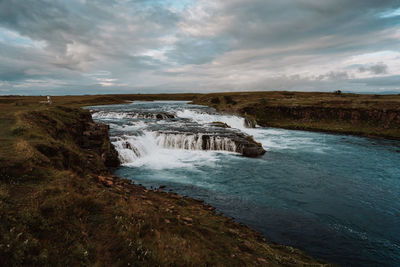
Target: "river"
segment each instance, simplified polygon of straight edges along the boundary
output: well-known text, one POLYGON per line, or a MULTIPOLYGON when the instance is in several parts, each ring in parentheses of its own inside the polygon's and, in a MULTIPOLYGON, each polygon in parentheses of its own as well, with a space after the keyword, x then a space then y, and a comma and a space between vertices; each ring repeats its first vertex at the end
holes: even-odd
POLYGON ((123 165, 115 170, 116 175, 133 180, 137 184, 155 188, 165 184, 167 190, 205 201, 224 214, 261 232, 268 241, 292 246, 303 250, 314 257, 345 266, 399 266, 400 256, 400 142, 351 136, 270 128, 245 128, 244 118, 219 114, 207 107, 189 104, 181 101, 156 101, 152 102, 133 102, 128 104, 90 107, 95 120, 109 124, 112 141, 116 147, 123 165), (235 152, 234 146, 226 136, 218 137, 220 133, 209 124, 218 121, 231 126, 226 131, 246 133, 262 144, 267 153, 257 158, 246 158, 235 152), (213 146, 204 151, 199 136, 216 131, 213 146))

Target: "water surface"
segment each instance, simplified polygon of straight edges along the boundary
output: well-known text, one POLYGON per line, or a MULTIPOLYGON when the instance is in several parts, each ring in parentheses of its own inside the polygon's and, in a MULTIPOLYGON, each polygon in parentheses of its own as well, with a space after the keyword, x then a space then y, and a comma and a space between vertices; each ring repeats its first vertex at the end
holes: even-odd
POLYGON ((94 119, 110 124, 114 143, 121 141, 122 136, 134 146, 138 153, 131 152, 132 148, 119 149, 125 165, 115 170, 117 175, 133 180, 148 187, 166 185, 167 189, 205 201, 216 207, 219 211, 259 231, 270 241, 300 248, 315 257, 346 266, 400 266, 400 152, 400 142, 330 134, 267 128, 248 129, 244 127, 243 119, 235 116, 223 116, 206 107, 189 105, 185 102, 160 102, 135 102, 130 104, 94 107, 90 108, 102 112, 94 114, 94 119), (223 121, 234 128, 253 136, 268 152, 260 158, 246 158, 232 152, 188 150, 166 147, 154 133, 171 129, 178 131, 188 125, 197 129, 214 121, 223 121), (172 115, 176 118, 156 119, 132 115, 139 112, 156 113, 161 111, 172 115))

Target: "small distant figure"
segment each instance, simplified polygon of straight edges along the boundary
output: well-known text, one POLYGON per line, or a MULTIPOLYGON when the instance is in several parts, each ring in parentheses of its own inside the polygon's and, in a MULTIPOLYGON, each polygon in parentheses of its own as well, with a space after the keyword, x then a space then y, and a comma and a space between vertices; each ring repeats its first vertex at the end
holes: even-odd
POLYGON ((335 93, 333 94, 338 95, 342 95, 342 91, 340 90, 338 90, 333 92, 335 93))
POLYGON ((52 101, 50 96, 47 96, 47 101, 40 101, 41 104, 46 104, 51 105, 52 103, 52 101))

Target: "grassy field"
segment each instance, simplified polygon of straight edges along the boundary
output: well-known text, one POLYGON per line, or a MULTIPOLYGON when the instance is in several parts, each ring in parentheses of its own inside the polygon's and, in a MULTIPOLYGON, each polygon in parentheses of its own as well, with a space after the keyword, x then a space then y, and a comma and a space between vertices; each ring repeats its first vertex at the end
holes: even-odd
POLYGON ((111 175, 103 163, 100 155, 89 149, 83 149, 79 140, 89 113, 78 107, 88 105, 123 103, 127 100, 175 99, 194 100, 195 94, 148 96, 143 95, 105 96, 53 97, 54 105, 39 104, 45 97, 0 97, 0 262, 5 266, 56 266, 63 265, 72 266, 83 265, 106 266, 203 266, 207 265, 228 266, 323 266, 321 262, 315 261, 300 251, 289 247, 266 243, 260 235, 250 229, 216 213, 213 208, 199 201, 160 191, 147 190, 115 177, 108 178, 109 185, 100 179, 99 175, 110 177, 111 175))

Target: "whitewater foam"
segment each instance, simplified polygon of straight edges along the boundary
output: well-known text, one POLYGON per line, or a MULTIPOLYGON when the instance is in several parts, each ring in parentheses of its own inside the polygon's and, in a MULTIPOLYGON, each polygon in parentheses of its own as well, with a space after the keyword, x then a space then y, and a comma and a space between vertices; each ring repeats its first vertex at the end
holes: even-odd
POLYGON ((183 149, 176 149, 177 143, 171 143, 169 148, 166 142, 168 135, 163 136, 153 132, 144 132, 144 134, 139 136, 128 136, 126 135, 114 138, 116 139, 112 142, 118 152, 120 161, 123 166, 138 167, 144 166, 155 169, 194 168, 197 166, 208 165, 212 164, 217 160, 216 153, 211 151, 191 151, 183 149))
POLYGON ((236 152, 236 145, 234 141, 226 137, 214 136, 208 136, 204 139, 202 134, 162 133, 144 131, 142 135, 135 136, 125 135, 117 137, 114 137, 113 144, 118 152, 120 160, 122 164, 131 164, 146 156, 153 155, 157 155, 162 149, 175 150, 198 150, 219 151, 236 152))
POLYGON ((214 136, 207 136, 207 138, 202 134, 192 134, 170 133, 157 133, 157 144, 165 148, 179 149, 192 150, 206 150, 223 151, 236 152, 236 145, 234 141, 226 137, 214 136))
POLYGON ((111 129, 123 132, 134 132, 144 128, 148 127, 148 125, 142 121, 137 121, 133 122, 129 122, 129 124, 120 125, 118 124, 112 123, 108 123, 111 129))
POLYGON ((182 118, 189 119, 200 124, 207 124, 215 122, 223 122, 230 126, 230 127, 238 129, 243 131, 246 132, 245 121, 245 119, 241 117, 235 116, 223 115, 204 113, 193 110, 188 109, 184 109, 176 112, 177 117, 182 118))

